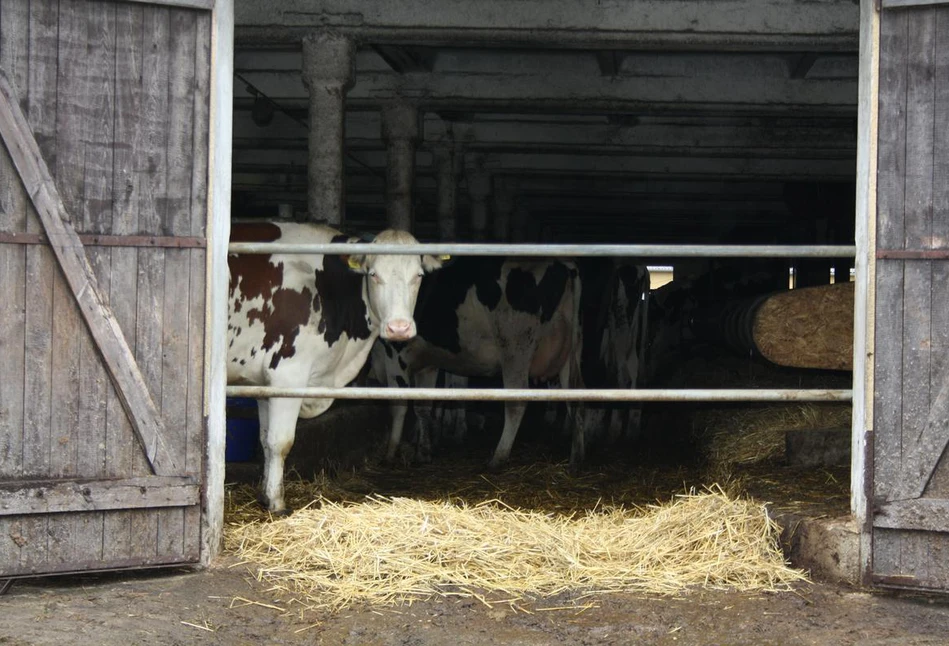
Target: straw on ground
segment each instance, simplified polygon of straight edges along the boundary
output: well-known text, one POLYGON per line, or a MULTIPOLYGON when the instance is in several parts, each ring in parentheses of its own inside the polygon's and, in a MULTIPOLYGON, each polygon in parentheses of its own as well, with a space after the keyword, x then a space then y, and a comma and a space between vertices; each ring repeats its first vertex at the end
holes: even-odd
POLYGON ((230 525, 226 535, 228 548, 256 568, 259 578, 311 608, 341 609, 356 603, 401 604, 437 596, 461 596, 513 604, 566 593, 588 600, 591 592, 605 593, 626 591, 671 594, 692 586, 746 590, 780 590, 805 579, 804 574, 787 566, 777 541, 778 530, 761 503, 731 498, 717 488, 702 493, 679 496, 672 503, 639 509, 601 508, 573 516, 513 509, 496 500, 471 506, 458 502, 374 497, 358 503, 336 503, 323 499, 285 519, 230 525))

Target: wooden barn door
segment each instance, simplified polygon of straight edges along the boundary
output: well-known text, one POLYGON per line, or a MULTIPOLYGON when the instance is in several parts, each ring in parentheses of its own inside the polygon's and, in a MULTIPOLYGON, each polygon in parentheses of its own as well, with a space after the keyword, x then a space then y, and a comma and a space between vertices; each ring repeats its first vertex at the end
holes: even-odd
POLYGON ((210 12, 203 9, 93 0, 0 0, 0 265, 0 577, 192 563, 199 561, 205 432, 204 403, 205 250, 210 12))
POLYGON ((946 449, 949 438, 949 4, 883 0, 880 22, 879 116, 874 383, 874 417, 871 579, 878 585, 949 591, 949 459, 946 449))

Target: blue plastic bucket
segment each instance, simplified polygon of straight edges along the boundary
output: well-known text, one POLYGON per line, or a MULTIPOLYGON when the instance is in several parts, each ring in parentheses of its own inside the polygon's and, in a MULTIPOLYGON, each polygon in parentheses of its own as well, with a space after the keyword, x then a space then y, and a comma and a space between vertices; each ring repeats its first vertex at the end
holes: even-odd
POLYGON ((225 462, 245 462, 254 460, 259 442, 259 420, 256 400, 247 398, 226 398, 226 435, 225 462))

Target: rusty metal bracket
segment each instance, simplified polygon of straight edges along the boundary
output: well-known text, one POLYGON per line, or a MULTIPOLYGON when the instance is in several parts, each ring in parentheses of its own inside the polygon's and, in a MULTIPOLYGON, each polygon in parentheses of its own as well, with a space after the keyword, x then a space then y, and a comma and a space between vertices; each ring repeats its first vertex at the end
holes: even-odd
POLYGON ((878 249, 876 252, 876 259, 913 260, 945 260, 949 259, 949 249, 878 249))
MULTIPOLYGON (((79 239, 84 246, 109 246, 132 247, 171 248, 206 248, 206 239, 202 237, 186 236, 153 236, 131 235, 79 234, 79 239)), ((50 243, 46 235, 39 233, 0 232, 0 243, 25 244, 36 245, 50 243)))

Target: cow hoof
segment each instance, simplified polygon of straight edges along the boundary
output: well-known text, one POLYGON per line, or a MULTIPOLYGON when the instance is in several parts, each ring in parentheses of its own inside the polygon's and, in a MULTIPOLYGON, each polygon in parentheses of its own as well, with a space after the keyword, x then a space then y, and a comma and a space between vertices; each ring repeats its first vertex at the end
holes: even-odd
POLYGON ((504 466, 504 462, 499 462, 492 460, 486 466, 486 470, 490 473, 495 473, 493 474, 499 473, 503 470, 504 466))
POLYGON ((277 510, 270 509, 269 501, 262 494, 257 497, 257 501, 261 508, 268 513, 274 518, 281 518, 289 516, 292 512, 292 509, 284 508, 277 510))

